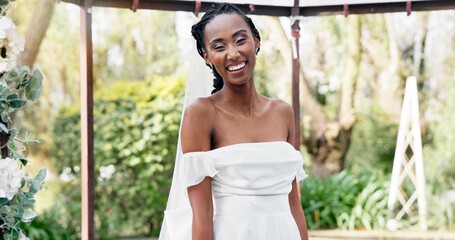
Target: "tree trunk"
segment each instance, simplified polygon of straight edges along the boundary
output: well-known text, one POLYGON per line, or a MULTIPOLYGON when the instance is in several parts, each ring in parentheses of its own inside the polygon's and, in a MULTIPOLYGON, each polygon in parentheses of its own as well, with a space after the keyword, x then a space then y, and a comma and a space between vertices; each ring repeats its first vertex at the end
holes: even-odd
POLYGON ((403 92, 399 91, 403 89, 401 77, 399 76, 400 64, 402 60, 398 46, 392 18, 392 14, 384 14, 384 19, 387 36, 386 42, 388 40, 390 63, 380 74, 375 87, 375 98, 384 112, 389 116, 391 116, 394 121, 399 122, 403 92))
POLYGON ((39 50, 39 48, 47 30, 54 11, 55 4, 55 0, 38 0, 36 3, 35 9, 33 14, 29 21, 29 24, 26 32, 25 39, 25 50, 20 54, 19 59, 21 64, 28 66, 32 68, 39 50))
POLYGON ((312 165, 312 170, 315 175, 326 177, 338 172, 344 169, 345 157, 350 145, 351 131, 356 119, 354 109, 354 96, 360 71, 361 51, 360 43, 361 37, 361 28, 359 16, 350 16, 347 20, 347 47, 348 57, 346 65, 346 69, 342 77, 341 99, 337 118, 328 123, 323 134, 317 134, 315 131, 316 144, 311 144, 313 160, 312 165))
MULTIPOLYGON (((44 38, 50 23, 53 13, 55 6, 55 0, 37 0, 34 8, 33 15, 30 17, 25 36, 25 48, 23 52, 18 56, 19 64, 27 66, 32 69, 39 51, 40 46, 44 38)), ((13 122, 16 115, 16 111, 10 114, 11 119, 13 122)), ((24 113, 28 118, 30 114, 25 107, 24 109, 24 113)))
MULTIPOLYGON (((342 83, 341 96, 338 116, 334 119, 330 119, 324 111, 322 106, 317 100, 313 93, 311 85, 305 75, 304 67, 305 59, 301 59, 301 71, 300 75, 301 83, 301 91, 300 100, 305 113, 304 118, 309 120, 305 122, 310 126, 303 126, 310 131, 309 136, 305 136, 303 141, 309 152, 312 156, 312 170, 315 175, 325 177, 341 171, 344 167, 344 159, 350 145, 351 129, 355 122, 354 105, 354 95, 356 88, 357 79, 359 74, 359 66, 361 57, 360 42, 360 21, 358 16, 350 16, 347 20, 348 30, 346 36, 348 39, 348 57, 346 70, 343 76, 342 83)), ((291 66, 291 60, 292 60, 290 43, 277 19, 272 18, 270 21, 275 26, 279 26, 281 33, 277 35, 279 49, 287 66, 291 66)))

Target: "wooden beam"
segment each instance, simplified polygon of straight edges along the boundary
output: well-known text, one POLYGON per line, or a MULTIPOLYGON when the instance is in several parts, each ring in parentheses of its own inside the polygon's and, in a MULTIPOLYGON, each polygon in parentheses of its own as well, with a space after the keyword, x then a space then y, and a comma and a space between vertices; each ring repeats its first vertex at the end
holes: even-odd
MULTIPOLYGON (((195 8, 195 2, 186 0, 141 0, 138 9, 146 9, 172 11, 179 11, 194 12, 195 8)), ((392 2, 388 3, 373 3, 355 4, 349 5, 349 14, 387 13, 385 12, 406 12, 406 2, 392 2)), ((300 7, 300 15, 305 16, 318 16, 343 15, 343 4, 337 5, 313 6, 300 7)), ((412 11, 446 10, 455 9, 455 1, 451 0, 431 0, 427 1, 412 1, 412 11)), ((249 14, 257 15, 280 16, 284 16, 288 17, 292 15, 292 6, 255 5, 255 10, 249 14)), ((131 8, 132 4, 132 0, 93 0, 93 6, 100 7, 127 8, 131 8)), ((214 2, 205 1, 201 3, 201 12, 206 11, 214 2)), ((84 4, 84 0, 61 0, 64 2, 72 3, 81 6, 84 4)), ((249 4, 235 4, 245 12, 250 13, 249 4)))
POLYGON ((94 182, 94 155, 93 132, 93 69, 92 46, 92 0, 85 0, 84 4, 81 8, 80 35, 81 84, 80 82, 81 98, 81 174, 82 216, 82 240, 94 240, 94 182))
MULTIPOLYGON (((406 2, 392 2, 390 3, 361 4, 349 5, 349 14, 368 14, 379 13, 402 12, 406 12, 406 2)), ((300 11, 302 16, 321 16, 340 15, 344 15, 343 5, 335 5, 331 6, 302 7, 301 7, 300 11)), ((421 11, 440 10, 444 10, 455 9, 455 1, 445 0, 436 0, 432 1, 412 2, 412 11, 421 11)))
MULTIPOLYGON (((291 28, 292 34, 291 38, 292 40, 291 42, 292 46, 291 47, 293 52, 292 55, 292 105, 294 112, 295 137, 294 143, 294 147, 299 150, 301 145, 301 141, 300 136, 301 136, 300 123, 301 125, 300 116, 300 72, 299 49, 299 39, 300 33, 299 20, 294 18, 294 22, 292 24, 291 28)), ((294 6, 292 9, 292 16, 297 18, 300 14, 299 4, 299 0, 294 0, 294 6)))

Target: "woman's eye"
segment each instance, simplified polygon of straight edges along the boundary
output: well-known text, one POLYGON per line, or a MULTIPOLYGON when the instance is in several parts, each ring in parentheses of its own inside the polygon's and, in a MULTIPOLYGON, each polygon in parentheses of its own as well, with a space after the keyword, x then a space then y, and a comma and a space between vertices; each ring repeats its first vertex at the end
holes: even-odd
POLYGON ((241 44, 247 39, 244 38, 240 38, 236 41, 237 44, 241 44))
POLYGON ((217 51, 223 50, 224 48, 224 46, 220 45, 216 45, 218 46, 214 46, 213 49, 217 51))

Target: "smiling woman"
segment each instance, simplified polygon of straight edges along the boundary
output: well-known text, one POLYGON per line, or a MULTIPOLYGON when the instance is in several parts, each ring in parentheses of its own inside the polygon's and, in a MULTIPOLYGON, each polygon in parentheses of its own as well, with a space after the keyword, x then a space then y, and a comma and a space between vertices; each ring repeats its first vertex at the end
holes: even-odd
POLYGON ((261 40, 260 35, 250 18, 233 5, 224 3, 212 5, 199 22, 192 27, 192 34, 195 39, 198 52, 214 73, 214 89, 211 96, 197 99, 186 108, 181 127, 181 150, 184 156, 176 161, 173 181, 160 239, 200 239, 235 240, 264 239, 286 239, 290 240, 307 239, 306 223, 297 188, 297 182, 305 178, 302 155, 294 148, 294 119, 292 107, 280 100, 268 98, 257 92, 254 83, 254 71, 261 40), (185 199, 178 204, 171 203, 176 197, 185 199))

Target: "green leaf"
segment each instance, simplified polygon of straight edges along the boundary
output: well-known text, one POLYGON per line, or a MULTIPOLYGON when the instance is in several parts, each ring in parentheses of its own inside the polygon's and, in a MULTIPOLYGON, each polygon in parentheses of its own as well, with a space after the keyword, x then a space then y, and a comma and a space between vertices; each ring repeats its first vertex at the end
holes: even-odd
POLYGON ((0 130, 6 133, 10 132, 9 131, 7 127, 4 125, 6 124, 0 123, 0 130))
POLYGON ((39 70, 35 70, 33 73, 29 83, 25 88, 25 90, 26 98, 29 100, 34 101, 38 99, 41 93, 42 83, 43 77, 39 70))
POLYGON ((19 235, 18 231, 14 231, 14 229, 11 229, 11 228, 7 230, 6 231, 3 236, 5 240, 12 240, 19 239, 19 235))
POLYGON ((8 92, 8 94, 4 96, 2 95, 0 98, 0 103, 3 107, 7 108, 8 106, 8 102, 7 97, 9 94, 8 92))
MULTIPOLYGON (((4 96, 4 92, 8 91, 8 88, 2 85, 0 85, 0 96, 4 96)), ((0 77, 0 80, 3 80, 3 77, 0 77)), ((7 96, 6 94, 5 96, 7 96)))
POLYGON ((47 172, 47 170, 43 168, 41 169, 40 169, 36 176, 35 175, 34 181, 43 182, 46 176, 47 172))
POLYGON ((9 4, 9 0, 0 0, 0 6, 2 6, 3 7, 8 5, 9 4))
POLYGON ((7 122, 8 120, 8 114, 4 112, 3 111, 0 115, 1 119, 3 122, 7 122))
POLYGON ((19 200, 22 205, 33 206, 35 203, 36 202, 34 198, 33 197, 29 197, 25 195, 25 194, 21 192, 22 193, 17 194, 17 196, 19 200))
POLYGON ((7 100, 14 100, 19 99, 19 95, 16 93, 12 93, 7 96, 7 100))
POLYGON ((9 201, 7 198, 0 198, 0 206, 6 205, 9 201))
POLYGON ((27 102, 26 100, 22 100, 18 99, 19 100, 10 100, 9 103, 11 108, 18 109, 24 106, 27 102))
POLYGON ((9 131, 10 135, 10 139, 14 139, 16 136, 18 132, 16 128, 11 128, 9 131))
POLYGON ((29 192, 29 193, 34 194, 38 192, 40 190, 42 183, 41 181, 33 180, 32 180, 30 185, 29 192))
POLYGON ((23 157, 20 157, 19 159, 24 167, 25 166, 26 166, 29 161, 27 161, 29 160, 23 157))
POLYGON ((24 83, 28 81, 30 70, 28 67, 29 66, 22 66, 18 67, 15 67, 6 74, 4 78, 9 86, 14 86, 12 85, 16 84, 16 89, 18 89, 22 87, 24 83))

